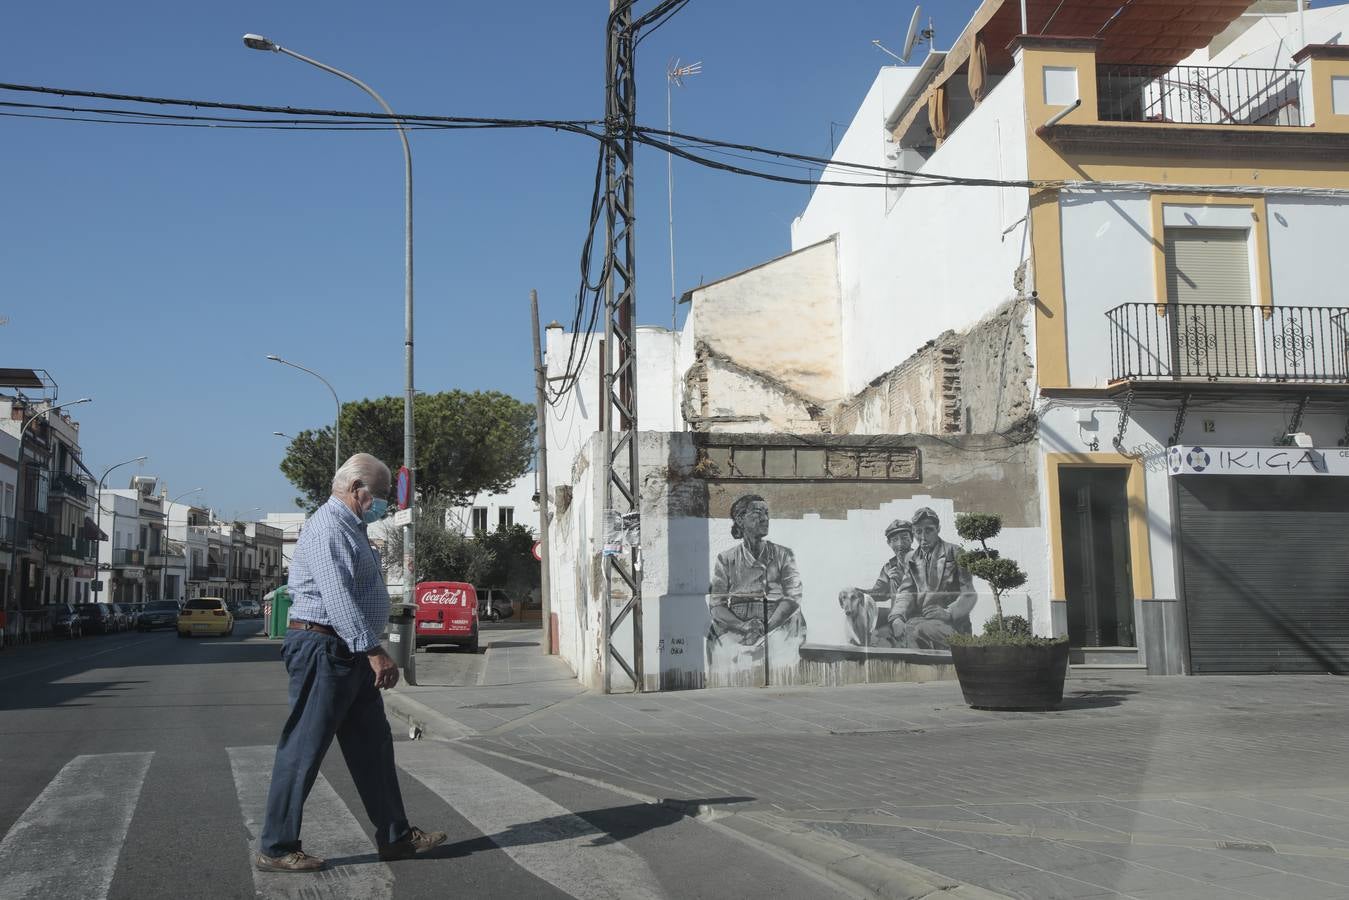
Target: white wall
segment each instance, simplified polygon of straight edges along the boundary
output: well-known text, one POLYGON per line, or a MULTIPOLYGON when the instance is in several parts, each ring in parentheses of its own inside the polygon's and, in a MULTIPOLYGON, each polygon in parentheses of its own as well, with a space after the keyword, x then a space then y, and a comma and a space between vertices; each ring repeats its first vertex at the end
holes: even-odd
MULTIPOLYGON (((1146 192, 1064 192, 1060 199, 1069 378, 1073 387, 1101 387, 1111 378, 1110 327, 1106 312, 1119 304, 1165 300, 1156 296, 1155 255, 1150 197, 1146 192)), ((1349 234, 1349 200, 1269 193, 1266 200, 1273 295, 1277 305, 1349 306, 1342 289, 1349 283, 1349 256, 1343 249, 1344 234, 1349 234)), ((1255 227, 1249 207, 1166 205, 1166 223, 1224 227, 1255 227)), ((1252 285, 1253 300, 1258 290, 1252 285)))
POLYGON ((843 391, 841 333, 836 241, 828 239, 693 290, 691 320, 711 351, 730 357, 736 364, 768 375, 800 394, 822 403, 841 399, 843 391))
POLYGON ((1349 197, 1340 199, 1284 196, 1271 198, 1267 201, 1271 270, 1275 303, 1282 305, 1349 306, 1349 254, 1344 243, 1349 233, 1349 197))
MULTIPOLYGON (((675 386, 692 363, 692 340, 687 327, 682 335, 661 327, 640 326, 637 330, 639 429, 643 431, 679 431, 686 430, 674 397, 675 386)), ((597 335, 576 386, 559 402, 546 408, 549 478, 553 486, 570 483, 572 467, 582 448, 597 431, 600 373, 597 335)), ((564 374, 572 336, 560 329, 547 329, 545 364, 548 377, 564 374)))
POLYGON ((498 530, 499 510, 505 506, 513 509, 513 523, 527 527, 537 535, 539 531, 539 508, 533 498, 536 490, 536 474, 531 471, 517 478, 506 491, 499 493, 481 492, 468 505, 454 509, 449 517, 449 525, 467 537, 472 532, 472 508, 484 506, 487 510, 487 524, 489 532, 498 530))
MULTIPOLYGON (((1154 596, 1160 599, 1174 599, 1178 596, 1171 510, 1171 490, 1165 447, 1175 423, 1175 407, 1150 409, 1134 407, 1124 440, 1125 448, 1131 453, 1144 455, 1147 510, 1154 596)), ((1191 406, 1180 444, 1220 447, 1271 447, 1275 436, 1286 429, 1293 404, 1253 405, 1252 403, 1191 406), (1205 419, 1213 422, 1213 432, 1204 432, 1205 419)), ((1055 400, 1040 413, 1041 448, 1045 453, 1088 452, 1091 439, 1098 439, 1100 452, 1115 452, 1111 442, 1119 427, 1119 408, 1113 404, 1055 400), (1077 419, 1078 409, 1094 410, 1095 424, 1080 425, 1077 419)), ((1317 447, 1334 447, 1344 435, 1344 416, 1315 412, 1306 414, 1300 428, 1312 437, 1317 447)), ((1045 490, 1043 465, 1041 469, 1041 506, 1047 530, 1049 499, 1045 490)), ((1040 553, 1045 570, 1050 562, 1047 544, 1040 553)))
MULTIPOLYGON (((846 394, 857 392, 874 378, 897 365, 944 330, 965 327, 1014 294, 1013 278, 1018 265, 1029 256, 1026 235, 1027 191, 1019 188, 959 187, 911 187, 900 190, 820 186, 792 229, 792 246, 797 249, 838 233, 846 394)), ((1004 77, 923 166, 922 172, 983 175, 1013 180, 1026 179, 1024 92, 1018 72, 1004 77)), ((885 139, 887 77, 884 72, 872 86, 833 158, 873 165, 887 165, 886 152, 896 146, 885 139)), ((874 181, 878 176, 849 174, 830 167, 826 180, 874 181)))

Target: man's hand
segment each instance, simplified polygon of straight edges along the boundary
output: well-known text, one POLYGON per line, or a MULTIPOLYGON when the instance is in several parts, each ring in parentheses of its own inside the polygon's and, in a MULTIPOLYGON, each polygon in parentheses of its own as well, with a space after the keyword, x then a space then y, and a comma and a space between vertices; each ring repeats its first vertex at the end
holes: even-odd
POLYGON ((395 687, 399 680, 399 671, 397 666, 382 648, 369 650, 367 656, 375 677, 375 686, 382 690, 395 687))

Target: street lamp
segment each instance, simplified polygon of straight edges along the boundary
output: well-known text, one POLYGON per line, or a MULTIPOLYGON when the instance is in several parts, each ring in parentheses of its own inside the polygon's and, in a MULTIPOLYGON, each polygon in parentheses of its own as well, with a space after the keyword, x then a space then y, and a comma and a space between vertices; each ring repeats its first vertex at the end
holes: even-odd
MULTIPOLYGON (((161 577, 159 595, 161 601, 167 599, 165 595, 166 574, 167 564, 161 568, 161 577)), ((182 493, 168 502, 169 508, 183 497, 204 491, 205 487, 199 487, 182 493)), ((185 570, 190 571, 190 559, 188 555, 186 536, 187 525, 185 520, 185 529, 184 552, 185 570)), ((166 509, 165 514, 166 518, 165 527, 165 540, 167 543, 170 524, 169 517, 172 513, 166 509)))
MULTIPOLYGON (((336 417, 334 425, 334 472, 340 467, 340 424, 341 404, 337 394, 330 382, 318 373, 306 367, 282 358, 274 354, 268 354, 266 359, 298 369, 314 376, 324 383, 332 394, 336 407, 336 417)), ((286 437, 282 432, 273 432, 275 434, 286 437)))
POLYGON ((275 431, 272 433, 276 436, 284 438, 288 440, 293 440, 293 437, 285 433, 279 431, 275 431))
MULTIPOLYGON (((393 120, 402 144, 405 168, 405 383, 403 464, 409 470, 408 489, 409 509, 415 511, 414 394, 414 319, 413 264, 413 195, 412 158, 404 124, 380 95, 362 81, 347 73, 290 50, 260 35, 250 33, 243 36, 244 44, 251 49, 281 53, 337 76, 357 86, 374 99, 393 120)), ((414 572, 414 530, 411 519, 404 526, 404 572, 414 572)))
POLYGON ((21 428, 17 455, 15 503, 15 515, 13 523, 14 532, 11 536, 11 554, 9 566, 9 597, 15 601, 9 608, 17 608, 17 580, 16 576, 18 537, 18 523, 23 511, 22 492, 26 481, 24 473, 25 459, 24 442, 28 428, 39 419, 61 408, 91 402, 92 398, 86 397, 49 406, 26 420, 21 428))
MULTIPOLYGON (((147 460, 149 456, 144 455, 117 463, 107 468, 100 477, 97 485, 95 501, 98 508, 97 526, 101 535, 101 514, 104 510, 101 501, 101 493, 104 482, 108 474, 124 465, 143 462, 147 460)), ((96 577, 101 564, 98 562, 101 539, 98 535, 94 538, 95 544, 96 577)), ((116 510, 114 506, 113 513, 113 526, 115 532, 116 510)), ((101 585, 101 578, 95 577, 95 584, 101 585)), ((110 567, 109 587, 111 587, 111 565, 110 567)))

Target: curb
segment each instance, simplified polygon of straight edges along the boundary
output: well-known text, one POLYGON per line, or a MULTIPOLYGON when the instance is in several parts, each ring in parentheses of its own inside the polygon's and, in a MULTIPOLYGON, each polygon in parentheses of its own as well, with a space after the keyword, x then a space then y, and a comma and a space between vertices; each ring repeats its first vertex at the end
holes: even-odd
MULTIPOLYGON (((464 745, 469 753, 481 753, 617 793, 639 802, 674 810, 788 863, 806 868, 866 900, 918 900, 938 897, 956 900, 1006 900, 1006 896, 958 881, 898 859, 879 854, 763 812, 730 813, 696 801, 663 798, 471 744, 464 745)), ((475 736, 479 733, 396 690, 385 692, 386 709, 410 724, 414 736, 424 733, 452 743, 475 736)))
POLYGON ((963 900, 1008 900, 1004 895, 958 881, 899 859, 882 855, 765 813, 748 812, 723 815, 708 824, 787 862, 806 867, 869 900, 918 900, 935 897, 963 900))
POLYGON ((383 698, 386 709, 398 718, 408 722, 414 732, 413 736, 420 732, 430 732, 445 740, 454 741, 477 735, 476 731, 437 711, 395 688, 385 693, 383 698))

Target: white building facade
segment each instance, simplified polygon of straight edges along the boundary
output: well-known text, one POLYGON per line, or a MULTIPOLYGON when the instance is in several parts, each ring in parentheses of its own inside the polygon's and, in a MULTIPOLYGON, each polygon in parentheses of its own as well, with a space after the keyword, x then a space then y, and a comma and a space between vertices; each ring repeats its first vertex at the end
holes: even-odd
MULTIPOLYGON (((1018 3, 986 0, 952 47, 909 69, 882 69, 839 146, 823 180, 892 183, 890 188, 819 187, 791 230, 791 253, 689 292, 692 307, 682 334, 638 329, 640 533, 604 509, 595 426, 599 373, 593 362, 549 424, 554 605, 559 649, 587 684, 600 684, 607 666, 599 574, 605 549, 635 556, 642 569, 642 645, 633 645, 629 616, 613 643, 650 689, 715 685, 946 677, 943 629, 978 630, 993 611, 989 592, 943 555, 959 513, 997 513, 1005 528, 993 545, 1028 571, 1028 584, 1005 601, 1041 634, 1067 635, 1076 664, 1136 667, 1155 673, 1349 671, 1349 576, 1341 543, 1349 528, 1349 343, 1349 257, 1338 246, 1349 227, 1349 79, 1349 50, 1329 43, 1346 19, 1343 5, 1298 16, 1226 19, 1196 5, 1127 5, 1103 32, 1100 8, 1069 9, 1044 35, 1019 38, 1018 3), (935 525, 940 531, 913 580, 936 584, 932 606, 900 587, 915 550, 894 551, 894 583, 885 587, 893 534, 935 525), (1308 552, 1272 553, 1271 528, 1308 552), (750 510, 768 537, 744 539, 750 510), (1259 66, 1245 82, 1226 78, 1229 68, 1259 66), (770 620, 766 629, 747 624, 757 608, 770 620)), ((573 336, 548 331, 549 376, 558 377, 573 336)), ((618 584, 610 618, 621 613, 627 592, 618 584)))

